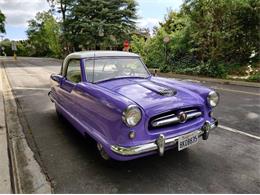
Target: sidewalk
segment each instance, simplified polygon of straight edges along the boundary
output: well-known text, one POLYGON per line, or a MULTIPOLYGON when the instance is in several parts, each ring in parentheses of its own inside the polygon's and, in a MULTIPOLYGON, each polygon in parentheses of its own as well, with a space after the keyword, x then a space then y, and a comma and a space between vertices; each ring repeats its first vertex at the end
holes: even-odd
POLYGON ((47 177, 35 157, 34 153, 29 146, 25 135, 23 129, 24 127, 21 121, 22 116, 18 114, 19 110, 10 84, 7 77, 3 64, 2 65, 0 60, 0 72, 1 92, 0 107, 1 111, 0 120, 5 126, 4 130, 0 136, 0 150, 1 154, 0 163, 0 193, 23 193, 28 194, 33 193, 48 194, 52 193, 51 183, 49 182, 47 177))
POLYGON ((2 71, 2 67, 0 63, 0 174, 0 192, 1 194, 5 193, 9 194, 12 193, 11 186, 10 168, 10 164, 8 154, 7 132, 5 121, 5 115, 3 97, 3 91, 2 76, 3 78, 2 71))
MULTIPOLYGON (((255 87, 260 88, 260 83, 252 82, 240 81, 224 79, 220 79, 205 77, 194 76, 188 75, 184 75, 172 73, 162 73, 158 71, 157 74, 157 76, 172 78, 175 78, 187 80, 193 80, 209 82, 222 84, 226 84, 242 86, 251 87, 255 87)), ((151 73, 154 73, 154 69, 149 69, 151 73)))

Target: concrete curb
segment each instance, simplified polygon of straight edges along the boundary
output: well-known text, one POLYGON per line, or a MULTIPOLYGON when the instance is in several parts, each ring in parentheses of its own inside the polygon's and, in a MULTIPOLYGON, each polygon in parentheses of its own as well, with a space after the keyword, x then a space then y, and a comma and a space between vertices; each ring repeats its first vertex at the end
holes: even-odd
MULTIPOLYGON (((157 76, 173 78, 175 78, 187 80, 194 80, 208 82, 223 84, 235 85, 249 87, 253 87, 260 88, 260 83, 253 82, 239 81, 224 79, 220 79, 204 77, 192 76, 188 75, 184 75, 172 73, 165 73, 157 72, 157 76)), ((149 69, 151 73, 154 73, 154 69, 149 69)))
POLYGON ((40 166, 36 160, 33 152, 29 146, 25 137, 23 127, 19 118, 18 113, 18 107, 6 74, 3 66, 1 63, 1 68, 3 88, 3 93, 5 109, 5 113, 7 132, 9 152, 11 168, 13 188, 13 193, 52 193, 51 185, 43 171, 40 166))
POLYGON ((7 131, 5 121, 4 102, 3 97, 2 72, 2 67, 0 67, 0 154, 1 158, 0 165, 0 193, 3 194, 8 194, 12 193, 11 181, 10 170, 10 165, 8 153, 7 131))

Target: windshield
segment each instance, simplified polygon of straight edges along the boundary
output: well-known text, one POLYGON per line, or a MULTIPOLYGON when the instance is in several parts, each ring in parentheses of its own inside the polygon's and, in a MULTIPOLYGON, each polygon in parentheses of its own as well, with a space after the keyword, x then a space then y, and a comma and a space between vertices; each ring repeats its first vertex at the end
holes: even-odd
POLYGON ((141 60, 138 58, 124 58, 120 57, 122 58, 104 58, 92 60, 85 60, 85 68, 86 70, 87 80, 94 83, 107 80, 119 78, 124 78, 135 77, 146 78, 150 75, 149 74, 141 60))

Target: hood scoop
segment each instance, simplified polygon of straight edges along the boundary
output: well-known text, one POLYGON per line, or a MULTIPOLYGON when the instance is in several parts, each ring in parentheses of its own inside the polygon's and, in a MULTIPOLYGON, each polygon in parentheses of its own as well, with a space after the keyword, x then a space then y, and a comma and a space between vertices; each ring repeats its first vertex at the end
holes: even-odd
POLYGON ((140 85, 162 96, 164 96, 168 97, 176 95, 177 91, 176 90, 160 84, 158 84, 154 82, 150 81, 146 81, 146 82, 137 83, 140 85))
POLYGON ((159 92, 160 95, 169 97, 170 96, 174 96, 176 94, 176 90, 170 89, 163 89, 160 91, 159 92))

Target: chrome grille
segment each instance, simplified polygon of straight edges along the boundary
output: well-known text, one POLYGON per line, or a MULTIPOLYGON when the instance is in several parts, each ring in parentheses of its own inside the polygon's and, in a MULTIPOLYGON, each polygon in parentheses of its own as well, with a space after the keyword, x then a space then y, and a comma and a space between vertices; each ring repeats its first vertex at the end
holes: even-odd
POLYGON ((176 124, 185 123, 190 121, 193 119, 200 117, 202 114, 202 112, 197 108, 192 108, 188 109, 178 110, 162 114, 152 118, 150 121, 150 125, 149 123, 150 128, 159 128, 167 126, 176 124))

